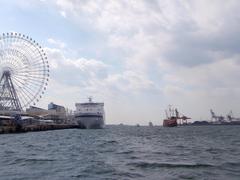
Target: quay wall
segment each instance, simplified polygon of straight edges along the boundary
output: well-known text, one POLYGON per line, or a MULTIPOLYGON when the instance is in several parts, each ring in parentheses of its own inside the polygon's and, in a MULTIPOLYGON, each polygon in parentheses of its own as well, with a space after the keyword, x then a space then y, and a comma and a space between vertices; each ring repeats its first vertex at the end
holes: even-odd
POLYGON ((19 126, 0 126, 0 134, 15 133, 22 133, 27 132, 42 131, 52 130, 67 129, 75 129, 80 127, 77 125, 61 124, 43 124, 41 125, 35 125, 19 126))

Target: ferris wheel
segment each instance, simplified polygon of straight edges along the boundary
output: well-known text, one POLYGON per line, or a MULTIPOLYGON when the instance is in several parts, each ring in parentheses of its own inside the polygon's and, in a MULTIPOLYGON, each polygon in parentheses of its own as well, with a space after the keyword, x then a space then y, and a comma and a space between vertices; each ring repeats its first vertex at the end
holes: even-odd
POLYGON ((35 105, 42 97, 45 91, 48 84, 49 78, 49 67, 46 54, 40 45, 34 40, 28 36, 19 33, 15 33, 11 32, 0 35, 0 101, 0 110, 14 110, 21 111, 30 106, 31 105, 35 105))

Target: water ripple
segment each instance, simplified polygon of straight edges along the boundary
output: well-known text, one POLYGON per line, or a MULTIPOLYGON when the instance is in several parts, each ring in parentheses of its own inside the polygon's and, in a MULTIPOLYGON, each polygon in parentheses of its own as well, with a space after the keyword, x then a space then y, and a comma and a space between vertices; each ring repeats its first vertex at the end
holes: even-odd
POLYGON ((128 163, 127 165, 143 168, 148 168, 152 169, 153 168, 205 168, 214 167, 213 165, 207 164, 178 164, 164 163, 160 163, 152 162, 154 163, 144 162, 137 162, 135 163, 128 163))
POLYGON ((83 130, 73 129, 54 131, 26 133, 20 134, 9 134, 1 135, 0 142, 0 177, 5 180, 18 179, 49 179, 53 180, 78 179, 166 179, 239 179, 240 175, 240 133, 239 135, 240 126, 214 126, 166 128, 158 127, 146 127, 120 126, 110 126, 101 130, 83 130))

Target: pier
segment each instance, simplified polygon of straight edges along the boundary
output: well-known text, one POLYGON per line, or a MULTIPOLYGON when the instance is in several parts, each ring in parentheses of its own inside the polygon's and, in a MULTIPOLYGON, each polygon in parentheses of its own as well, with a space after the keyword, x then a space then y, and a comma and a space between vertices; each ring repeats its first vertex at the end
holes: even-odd
POLYGON ((24 133, 28 132, 43 131, 53 130, 68 129, 76 129, 80 127, 78 125, 60 124, 45 124, 43 125, 36 125, 20 126, 0 126, 0 134, 17 133, 24 133))

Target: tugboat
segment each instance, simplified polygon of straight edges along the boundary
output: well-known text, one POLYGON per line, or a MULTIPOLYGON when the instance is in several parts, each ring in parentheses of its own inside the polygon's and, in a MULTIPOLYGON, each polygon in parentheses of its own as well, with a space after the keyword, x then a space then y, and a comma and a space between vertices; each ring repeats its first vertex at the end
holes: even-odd
POLYGON ((187 119, 192 119, 188 117, 183 115, 181 116, 180 116, 178 111, 176 107, 175 109, 170 106, 169 107, 168 112, 167 110, 165 111, 166 115, 166 119, 163 120, 163 127, 174 127, 178 126, 178 120, 180 120, 180 124, 187 124, 187 119))
POLYGON ((153 124, 150 120, 149 125, 149 127, 153 127, 153 124))

